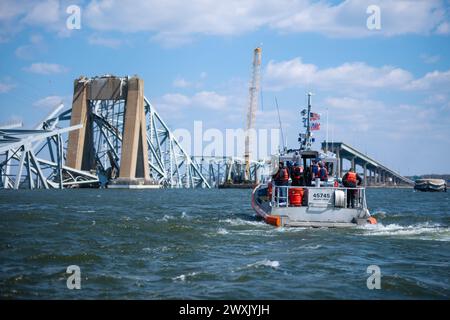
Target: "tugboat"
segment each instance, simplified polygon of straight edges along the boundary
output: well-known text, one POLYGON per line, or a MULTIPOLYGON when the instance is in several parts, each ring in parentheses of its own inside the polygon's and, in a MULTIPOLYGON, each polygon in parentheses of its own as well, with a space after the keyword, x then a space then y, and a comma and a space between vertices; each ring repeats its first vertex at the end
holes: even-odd
POLYGON ((272 174, 278 172, 279 164, 286 164, 288 168, 292 163, 296 163, 304 168, 303 173, 303 185, 288 185, 278 186, 272 181, 258 185, 252 192, 252 206, 256 213, 269 224, 279 227, 349 227, 366 224, 377 224, 376 219, 370 215, 366 202, 365 187, 348 188, 341 186, 337 174, 337 162, 336 158, 328 154, 312 150, 311 146, 314 141, 311 132, 311 115, 316 113, 311 113, 311 93, 308 93, 308 108, 302 111, 304 125, 306 129, 306 134, 300 134, 298 140, 300 144, 300 149, 285 149, 271 159, 272 174), (328 169, 328 180, 316 178, 313 182, 310 174, 312 165, 319 162, 328 169), (354 196, 354 202, 346 201, 349 196, 354 196))

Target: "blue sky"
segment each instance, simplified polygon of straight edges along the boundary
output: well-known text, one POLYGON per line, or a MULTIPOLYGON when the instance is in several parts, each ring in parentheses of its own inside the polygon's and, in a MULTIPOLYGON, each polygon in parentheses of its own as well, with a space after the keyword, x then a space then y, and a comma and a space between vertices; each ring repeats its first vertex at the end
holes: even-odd
POLYGON ((262 103, 257 116, 257 128, 277 128, 278 124, 274 100, 277 96, 289 145, 295 145, 300 122, 299 111, 305 104, 305 92, 314 91, 313 106, 322 116, 322 131, 317 133, 317 141, 325 137, 325 113, 329 114, 329 136, 352 145, 403 174, 448 173, 450 118, 450 7, 448 1, 314 1, 310 0, 184 1, 74 1, 22 1, 0 0, 0 123, 21 119, 26 127, 31 127, 61 101, 70 106, 73 80, 81 75, 138 75, 145 80, 145 93, 171 128, 192 128, 194 120, 202 120, 204 128, 241 128, 244 124, 253 47, 262 45, 262 103), (81 8, 81 30, 68 30, 66 26, 66 8, 73 3, 81 8), (366 23, 368 16, 366 10, 369 5, 378 5, 381 15, 381 30, 369 30, 366 23))

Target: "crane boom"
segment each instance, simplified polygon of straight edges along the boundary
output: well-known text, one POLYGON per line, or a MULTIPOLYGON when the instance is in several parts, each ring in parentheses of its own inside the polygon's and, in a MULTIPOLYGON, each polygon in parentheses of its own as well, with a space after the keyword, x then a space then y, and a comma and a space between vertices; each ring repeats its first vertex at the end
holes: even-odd
POLYGON ((261 60, 262 50, 260 46, 254 49, 252 69, 252 77, 251 82, 249 88, 249 104, 247 112, 245 142, 245 151, 244 155, 245 165, 245 180, 250 180, 250 161, 251 155, 252 137, 251 130, 254 129, 258 100, 258 96, 260 88, 260 76, 261 60))

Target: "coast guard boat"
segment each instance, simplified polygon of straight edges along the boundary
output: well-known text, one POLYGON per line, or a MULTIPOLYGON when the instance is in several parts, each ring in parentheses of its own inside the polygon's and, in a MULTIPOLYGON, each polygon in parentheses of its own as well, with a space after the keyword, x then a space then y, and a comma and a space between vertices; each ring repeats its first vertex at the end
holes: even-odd
POLYGON ((337 176, 337 159, 331 155, 311 150, 312 140, 310 120, 311 110, 311 94, 308 93, 308 109, 302 111, 307 134, 300 134, 299 140, 300 144, 300 149, 285 150, 271 159, 272 175, 279 171, 279 163, 296 163, 304 168, 303 175, 304 186, 295 185, 278 186, 270 181, 259 185, 252 191, 252 206, 256 213, 268 223, 280 227, 348 227, 365 224, 377 224, 376 219, 370 215, 366 202, 365 187, 347 188, 341 185, 337 176), (328 170, 328 179, 324 181, 317 179, 312 182, 309 174, 313 161, 322 163, 328 170), (354 202, 346 201, 351 192, 354 196, 354 202))

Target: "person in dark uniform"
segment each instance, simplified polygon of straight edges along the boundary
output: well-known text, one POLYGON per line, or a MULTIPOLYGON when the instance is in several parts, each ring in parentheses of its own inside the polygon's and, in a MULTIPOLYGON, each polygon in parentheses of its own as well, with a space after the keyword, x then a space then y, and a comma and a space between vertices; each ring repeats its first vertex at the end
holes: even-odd
MULTIPOLYGON (((353 168, 352 168, 343 176, 342 181, 344 186, 348 188, 355 188, 360 185, 361 185, 362 181, 362 178, 355 172, 353 168)), ((350 208, 348 207, 354 208, 355 204, 355 199, 357 192, 357 190, 347 190, 347 207, 350 208)))
POLYGON ((318 178, 319 168, 318 164, 316 160, 313 160, 311 167, 311 172, 312 180, 316 180, 314 179, 318 178))

